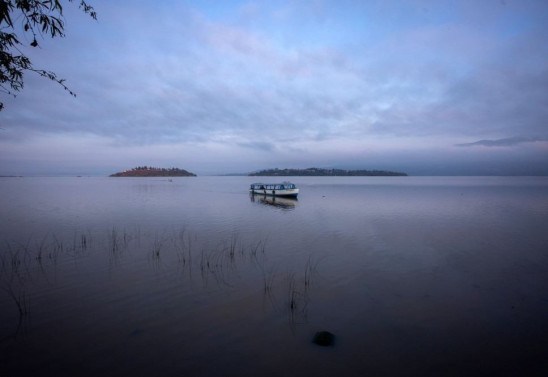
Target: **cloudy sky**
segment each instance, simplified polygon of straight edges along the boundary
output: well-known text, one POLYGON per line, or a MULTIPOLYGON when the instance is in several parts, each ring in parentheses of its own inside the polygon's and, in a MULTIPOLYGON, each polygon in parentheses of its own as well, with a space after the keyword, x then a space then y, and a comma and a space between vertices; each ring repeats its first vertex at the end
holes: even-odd
POLYGON ((24 90, 14 99, 1 93, 5 108, 0 114, 0 175, 103 175, 140 165, 183 168, 201 175, 244 172, 267 168, 329 167, 397 170, 419 175, 438 174, 548 174, 548 2, 544 0, 288 1, 124 1, 90 0, 98 14, 97 22, 81 12, 74 3, 65 5, 66 38, 40 41, 42 47, 26 49, 35 66, 55 71, 77 95, 75 99, 54 83, 27 73, 24 90))

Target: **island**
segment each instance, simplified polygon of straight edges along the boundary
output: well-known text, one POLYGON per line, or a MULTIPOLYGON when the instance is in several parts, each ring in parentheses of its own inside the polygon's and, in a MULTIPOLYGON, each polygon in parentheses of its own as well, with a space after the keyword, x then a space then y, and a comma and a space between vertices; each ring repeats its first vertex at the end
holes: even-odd
POLYGON ((277 168, 273 169, 268 169, 250 173, 247 175, 252 176, 407 176, 406 173, 388 171, 378 170, 355 170, 333 169, 314 168, 300 169, 280 169, 277 168))
POLYGON ((183 169, 175 168, 168 168, 170 169, 143 166, 141 167, 136 167, 132 169, 121 172, 115 173, 110 175, 110 177, 195 177, 196 175, 183 169))

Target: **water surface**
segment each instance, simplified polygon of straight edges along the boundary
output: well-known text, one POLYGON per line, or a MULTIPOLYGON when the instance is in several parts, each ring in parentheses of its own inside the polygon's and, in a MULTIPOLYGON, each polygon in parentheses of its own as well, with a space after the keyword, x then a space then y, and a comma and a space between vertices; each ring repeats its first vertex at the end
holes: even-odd
POLYGON ((295 177, 291 180, 302 189, 298 200, 249 196, 247 186, 261 177, 135 178, 83 178, 0 178, 0 258, 0 366, 6 376, 55 375, 109 375, 286 376, 440 375, 545 374, 548 339, 548 178, 507 177, 295 177), (327 330, 335 334, 335 346, 323 348, 311 343, 315 331, 327 330))

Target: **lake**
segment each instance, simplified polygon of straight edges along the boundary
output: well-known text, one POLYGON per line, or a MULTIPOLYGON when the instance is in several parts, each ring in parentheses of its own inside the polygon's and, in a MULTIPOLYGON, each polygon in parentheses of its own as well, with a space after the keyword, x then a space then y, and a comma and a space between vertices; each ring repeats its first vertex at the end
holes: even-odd
POLYGON ((10 376, 406 376, 546 375, 548 368, 548 177, 290 177, 301 191, 297 200, 248 195, 248 185, 256 181, 277 182, 275 177, 120 178, 77 177, 0 178, 0 285, 0 376, 10 376), (330 331, 335 337, 332 346, 323 347, 311 342, 317 331, 330 331))

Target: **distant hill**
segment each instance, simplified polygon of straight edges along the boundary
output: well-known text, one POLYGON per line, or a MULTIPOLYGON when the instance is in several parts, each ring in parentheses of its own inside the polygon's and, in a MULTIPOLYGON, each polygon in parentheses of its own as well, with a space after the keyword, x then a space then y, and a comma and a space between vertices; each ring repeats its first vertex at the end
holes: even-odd
POLYGON ((110 177, 195 177, 196 175, 183 169, 175 168, 168 168, 170 169, 142 166, 144 167, 138 167, 128 170, 121 172, 115 173, 110 175, 110 177))
POLYGON ((406 173, 377 170, 354 170, 332 169, 313 168, 301 169, 279 169, 268 169, 250 173, 249 176, 407 176, 406 173))

